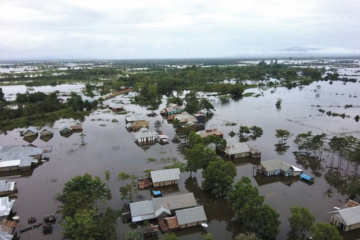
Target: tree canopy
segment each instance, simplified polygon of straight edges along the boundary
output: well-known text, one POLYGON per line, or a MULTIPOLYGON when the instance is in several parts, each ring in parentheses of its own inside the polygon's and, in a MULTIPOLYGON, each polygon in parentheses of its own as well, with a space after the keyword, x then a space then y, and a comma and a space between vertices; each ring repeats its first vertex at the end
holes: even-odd
POLYGON ((312 237, 313 240, 341 240, 343 239, 340 235, 337 228, 329 223, 317 223, 311 227, 312 237))
POLYGON ((290 225, 293 232, 298 235, 302 235, 305 233, 310 231, 310 227, 315 223, 315 219, 314 215, 312 215, 308 209, 304 207, 302 207, 294 206, 290 208, 291 213, 291 217, 289 219, 290 225))

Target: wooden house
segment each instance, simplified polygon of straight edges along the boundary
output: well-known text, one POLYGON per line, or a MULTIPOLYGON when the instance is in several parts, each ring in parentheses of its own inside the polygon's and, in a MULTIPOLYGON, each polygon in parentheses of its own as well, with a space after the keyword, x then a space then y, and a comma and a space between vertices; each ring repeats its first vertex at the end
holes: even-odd
POLYGON ((142 127, 138 132, 134 133, 136 141, 140 144, 145 144, 151 142, 155 142, 158 134, 155 132, 153 132, 146 128, 142 127))
POLYGON ((344 231, 348 231, 358 229, 360 228, 360 206, 354 206, 356 207, 351 207, 334 211, 328 213, 331 214, 330 222, 337 227, 344 231))
POLYGON ((302 170, 296 167, 277 159, 273 159, 275 160, 270 160, 261 162, 259 166, 258 164, 257 171, 267 176, 282 175, 287 177, 288 176, 299 176, 302 172, 302 170))
POLYGON ((0 196, 4 196, 9 195, 13 193, 17 190, 16 186, 16 182, 10 182, 6 180, 0 180, 0 196))
POLYGON ((39 131, 41 137, 42 136, 52 136, 54 134, 54 130, 48 126, 45 126, 39 131))
POLYGON ((173 185, 177 184, 179 179, 180 169, 178 168, 174 168, 176 169, 168 169, 155 171, 151 171, 150 173, 152 180, 154 188, 155 187, 171 185, 173 185))
POLYGON ((227 155, 229 158, 229 159, 233 158, 237 159, 236 158, 246 157, 250 156, 250 149, 249 145, 245 142, 239 143, 241 142, 236 142, 238 143, 228 144, 224 152, 226 157, 227 155))
POLYGON ((72 130, 70 126, 66 124, 64 124, 60 126, 59 129, 60 134, 68 134, 72 132, 72 130))
POLYGON ((201 225, 201 224, 206 222, 207 218, 205 214, 203 206, 202 206, 191 208, 175 211, 178 224, 182 229, 185 228, 201 225))
POLYGON ((27 128, 22 132, 22 136, 27 137, 36 137, 38 134, 38 130, 34 127, 31 126, 27 128))
POLYGON ((176 104, 170 103, 172 104, 170 104, 165 108, 160 111, 160 114, 163 116, 169 116, 174 114, 178 114, 182 112, 183 112, 184 108, 180 106, 179 106, 176 104))
POLYGON ((207 137, 212 135, 215 136, 222 138, 223 138, 223 132, 218 130, 219 129, 216 128, 212 129, 208 129, 197 132, 197 134, 199 134, 202 138, 207 137))

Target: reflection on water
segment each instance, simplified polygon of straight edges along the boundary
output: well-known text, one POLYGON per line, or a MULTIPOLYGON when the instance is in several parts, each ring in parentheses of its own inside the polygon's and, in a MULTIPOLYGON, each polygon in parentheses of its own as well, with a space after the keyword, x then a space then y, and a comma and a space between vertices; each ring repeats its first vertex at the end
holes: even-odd
MULTIPOLYGON (((280 232, 277 239, 293 239, 288 234, 290 227, 288 221, 290 214, 290 207, 294 205, 307 207, 316 217, 316 221, 330 222, 328 212, 333 210, 333 206, 342 206, 348 197, 344 190, 345 186, 341 179, 348 180, 357 175, 353 165, 343 161, 339 169, 331 169, 332 162, 334 167, 339 166, 337 158, 333 162, 330 154, 324 152, 321 160, 301 157, 293 154, 297 150, 292 141, 297 134, 311 131, 315 134, 327 133, 331 139, 332 135, 351 134, 360 139, 359 124, 352 118, 337 118, 319 114, 317 104, 327 111, 342 112, 353 117, 359 113, 357 108, 342 109, 345 104, 358 105, 358 99, 349 96, 360 95, 359 83, 348 83, 344 85, 337 81, 331 85, 326 82, 319 82, 303 87, 302 92, 297 88, 288 89, 281 87, 270 93, 273 89, 264 90, 261 97, 249 97, 238 100, 229 100, 225 105, 219 100, 212 101, 216 109, 214 116, 206 124, 206 128, 217 128, 226 135, 232 131, 238 134, 240 125, 261 127, 264 131, 263 137, 253 140, 248 143, 262 152, 262 159, 232 159, 236 166, 237 172, 236 182, 243 176, 250 177, 254 186, 258 186, 260 194, 265 196, 265 202, 279 212, 281 221, 280 232), (305 173, 315 177, 314 184, 310 185, 302 181, 279 176, 270 177, 260 176, 253 176, 253 168, 263 160, 278 159, 303 168, 305 173), (275 151, 274 145, 279 141, 275 136, 275 129, 286 129, 294 135, 287 140, 289 150, 281 152, 275 151), (282 108, 278 111, 275 106, 278 97, 282 99, 282 108), (237 126, 227 126, 224 122, 235 122, 237 126), (315 94, 314 90, 318 85, 322 86, 315 94), (315 97, 319 92, 321 97, 315 97)), ((173 163, 160 160, 176 158, 182 161, 184 157, 179 150, 181 141, 170 141, 168 145, 152 144, 143 149, 135 143, 134 135, 125 129, 125 116, 105 110, 98 110, 82 121, 85 146, 81 146, 82 139, 79 132, 64 136, 59 133, 56 128, 68 121, 75 121, 62 119, 54 123, 55 135, 46 142, 38 138, 30 140, 31 144, 39 147, 52 146, 52 151, 48 154, 51 160, 27 172, 15 173, 20 176, 16 179, 19 192, 19 197, 12 208, 20 217, 20 229, 28 226, 26 219, 31 216, 40 217, 56 212, 58 204, 53 197, 62 190, 64 183, 73 177, 87 173, 101 177, 105 181, 104 171, 109 170, 111 175, 109 185, 112 195, 109 205, 115 209, 121 209, 126 200, 121 200, 119 190, 121 183, 117 179, 119 172, 124 172, 139 177, 146 176, 145 171, 150 169, 157 170, 173 163), (157 161, 148 161, 149 157, 157 161), (118 122, 110 122, 114 118, 118 122), (90 121, 96 117, 97 121, 90 121)), ((240 230, 240 225, 235 220, 234 212, 226 200, 216 198, 210 194, 201 190, 201 170, 189 177, 190 173, 182 173, 176 190, 170 194, 193 192, 199 205, 203 205, 208 219, 209 227, 205 229, 198 227, 175 231, 179 239, 199 239, 204 231, 211 233, 217 239, 232 239, 240 230)), ((29 144, 19 134, 20 128, 0 135, 0 145, 10 145, 29 144)), ((29 239, 61 239, 61 226, 56 224, 51 235, 44 236, 40 231, 35 230, 25 233, 29 239)), ((172 125, 165 120, 160 130, 171 139, 175 139, 176 134, 172 125)), ((144 108, 136 105, 126 104, 125 110, 148 115, 150 112, 144 108)), ((118 236, 123 236, 131 224, 118 222, 118 236)), ((356 239, 360 234, 360 229, 346 233, 342 233, 346 240, 356 239)), ((160 115, 147 119, 153 132, 156 120, 162 120, 160 115)), ((151 191, 145 190, 138 193, 144 199, 151 199, 151 191)), ((116 100, 129 101, 129 96, 118 96, 116 100)), ((165 108, 165 100, 158 109, 165 108)), ((161 239, 161 232, 159 236, 148 239, 161 239)))

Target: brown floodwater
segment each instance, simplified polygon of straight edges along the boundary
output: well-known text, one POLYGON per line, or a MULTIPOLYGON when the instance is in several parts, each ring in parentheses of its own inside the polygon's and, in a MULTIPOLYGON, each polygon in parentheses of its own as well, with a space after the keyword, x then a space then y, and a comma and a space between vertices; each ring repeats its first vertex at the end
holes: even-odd
MULTIPOLYGON (((317 222, 330 222, 329 212, 343 205, 348 197, 340 187, 332 187, 323 177, 330 170, 331 156, 325 152, 323 162, 297 162, 293 153, 296 149, 293 144, 294 136, 311 130, 315 134, 326 132, 329 136, 347 134, 360 138, 360 123, 354 120, 355 115, 360 114, 360 83, 347 83, 335 82, 331 85, 327 82, 317 82, 301 89, 295 88, 290 90, 283 87, 249 91, 263 94, 259 98, 249 97, 237 101, 231 100, 225 104, 214 97, 209 97, 216 109, 215 114, 206 124, 206 128, 219 128, 226 136, 231 131, 238 132, 240 125, 263 127, 264 136, 248 143, 262 151, 261 161, 277 158, 304 169, 304 173, 315 176, 314 184, 310 185, 298 180, 282 177, 253 176, 253 167, 259 164, 260 160, 246 159, 233 160, 237 170, 236 182, 243 176, 248 176, 259 189, 260 193, 265 196, 265 201, 280 214, 281 226, 277 239, 293 239, 288 235, 290 226, 287 220, 290 216, 290 207, 295 205, 307 207, 315 216, 317 222), (284 153, 278 153, 275 149, 276 142, 275 129, 287 129, 294 135, 287 141, 291 147, 284 153), (330 117, 317 111, 317 104, 324 110, 350 115, 350 118, 330 117), (280 110, 276 109, 275 104, 278 98, 282 98, 282 106, 280 110), (236 122, 237 126, 225 126, 225 121, 236 122), (355 108, 344 109, 344 104, 354 104, 355 108)), ((108 110, 97 110, 83 120, 83 130, 85 146, 81 146, 81 137, 79 132, 67 137, 60 136, 57 130, 52 138, 46 142, 37 137, 31 144, 39 147, 52 146, 52 152, 47 154, 51 160, 38 166, 30 172, 19 173, 11 172, 1 176, 2 179, 14 179, 17 183, 19 194, 13 208, 13 213, 21 217, 18 230, 28 227, 27 219, 32 216, 41 219, 43 215, 55 213, 58 207, 55 197, 62 189, 65 183, 75 176, 87 173, 100 177, 105 181, 105 171, 109 169, 111 176, 108 185, 112 193, 112 199, 108 203, 113 209, 120 209, 126 201, 121 200, 119 190, 121 183, 117 180, 118 172, 124 172, 140 177, 145 175, 144 171, 150 169, 156 170, 172 163, 169 159, 176 157, 179 161, 184 161, 184 157, 178 150, 178 144, 171 142, 166 145, 156 144, 140 148, 134 141, 134 134, 125 130, 125 115, 119 115, 108 110), (153 157, 158 161, 147 161, 153 157), (115 118, 119 122, 110 122, 115 118)), ((208 228, 197 227, 175 231, 179 239, 201 239, 201 234, 207 231, 217 239, 232 239, 239 231, 239 225, 235 220, 234 212, 226 200, 216 198, 201 189, 201 170, 190 177, 190 173, 181 173, 178 186, 166 189, 171 194, 193 192, 199 205, 203 205, 208 219, 208 228)), ((61 226, 57 223, 52 234, 43 235, 40 229, 34 229, 20 235, 22 239, 62 239, 61 226)), ((0 145, 30 144, 20 137, 19 129, 0 134, 0 145)), ((120 239, 134 225, 118 220, 118 232, 120 239)), ((171 139, 176 135, 172 125, 164 121, 160 130, 171 139)), ((150 113, 146 109, 129 103, 125 108, 136 113, 150 113)), ((360 230, 343 233, 344 239, 353 240, 360 236, 360 230)), ((138 199, 150 199, 151 195, 149 190, 138 191, 138 199)), ((70 123, 76 121, 71 119, 61 119, 54 124, 54 129, 65 123, 70 123)), ((154 131, 154 121, 163 119, 159 116, 149 118, 150 129, 154 131)), ((360 174, 354 172, 354 167, 350 164, 347 174, 360 174)), ((343 161, 342 172, 346 174, 347 162, 343 161)), ((161 233, 149 239, 161 239, 161 233)), ((118 100, 129 100, 124 96, 118 96, 118 100)), ((164 108, 166 102, 164 97, 164 102, 158 109, 164 108)), ((334 165, 338 165, 336 157, 334 165)))

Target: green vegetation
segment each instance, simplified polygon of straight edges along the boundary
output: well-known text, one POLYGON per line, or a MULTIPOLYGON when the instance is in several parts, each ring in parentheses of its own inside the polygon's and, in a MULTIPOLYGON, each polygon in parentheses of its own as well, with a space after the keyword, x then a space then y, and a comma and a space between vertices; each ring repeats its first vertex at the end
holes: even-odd
POLYGON ((313 240, 341 240, 343 239, 340 235, 336 227, 335 226, 328 223, 316 223, 318 224, 314 225, 311 227, 312 237, 313 240))
POLYGON ((215 240, 212 234, 210 233, 206 233, 202 235, 202 240, 215 240))
POLYGON ((177 237, 173 232, 169 231, 167 232, 163 235, 162 240, 176 240, 177 238, 177 237))
POLYGON ((267 204, 263 204, 264 200, 264 196, 260 196, 257 188, 251 185, 251 180, 247 177, 243 176, 240 181, 239 181, 234 185, 234 189, 228 193, 228 197, 234 209, 237 221, 241 223, 244 230, 252 232, 258 234, 263 237, 268 238, 275 238, 279 231, 279 227, 280 223, 279 218, 279 214, 268 205, 267 204))
POLYGON ((305 237, 305 234, 309 232, 311 227, 315 222, 315 218, 314 215, 312 215, 308 209, 303 207, 294 206, 290 208, 291 213, 291 217, 289 219, 290 225, 292 230, 296 235, 301 237, 305 237))
POLYGON ((250 97, 256 93, 253 92, 248 92, 244 94, 243 93, 243 97, 250 97))
POLYGON ((185 151, 185 156, 187 160, 187 163, 185 169, 188 173, 189 171, 191 177, 192 172, 197 172, 197 170, 202 169, 206 169, 210 162, 215 161, 219 158, 216 153, 215 151, 214 151, 202 144, 197 144, 192 147, 193 148, 187 149, 185 151))
POLYGON ((106 207, 105 200, 108 198, 109 192, 104 183, 97 177, 93 177, 86 173, 84 176, 77 176, 65 183, 62 193, 59 194, 56 199, 61 203, 58 212, 62 214, 62 218, 65 220, 60 223, 64 229, 64 234, 70 238, 76 240, 89 239, 100 240, 104 240, 108 239, 113 240, 117 239, 116 232, 116 223, 117 213, 110 209, 112 208, 106 207))
POLYGON ((251 140, 255 140, 260 137, 262 136, 263 132, 262 128, 257 126, 247 127, 249 126, 240 126, 239 135, 240 135, 240 139, 243 143, 245 140, 245 142, 251 139, 251 140))
POLYGON ((235 238, 235 240, 260 240, 262 239, 258 237, 255 233, 247 232, 246 233, 242 233, 238 234, 235 238))
POLYGON ((137 231, 133 229, 130 229, 129 232, 128 230, 124 236, 124 239, 127 240, 141 240, 141 236, 140 232, 137 231))
POLYGON ((275 105, 276 105, 276 108, 279 109, 281 108, 282 100, 280 99, 278 99, 275 105))

